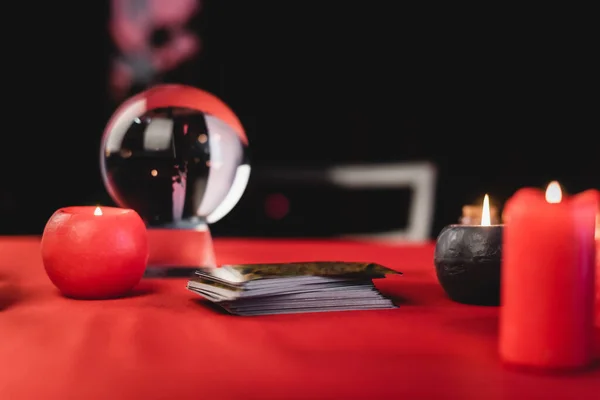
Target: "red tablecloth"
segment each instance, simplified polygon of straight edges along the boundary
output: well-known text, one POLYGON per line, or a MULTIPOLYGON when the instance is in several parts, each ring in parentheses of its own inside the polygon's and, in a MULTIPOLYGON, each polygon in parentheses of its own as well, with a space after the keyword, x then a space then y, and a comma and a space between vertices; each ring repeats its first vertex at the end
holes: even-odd
POLYGON ((377 262, 405 272, 404 276, 383 280, 379 286, 385 291, 403 299, 400 309, 392 310, 255 317, 236 317, 218 313, 197 301, 197 296, 185 290, 185 280, 149 280, 142 282, 135 296, 125 299, 89 302, 70 300, 60 296, 43 273, 37 238, 2 238, 0 242, 0 400, 39 399, 49 400, 140 399, 354 399, 400 398, 405 399, 600 399, 600 369, 574 376, 540 376, 507 371, 500 365, 497 354, 497 308, 465 306, 447 300, 435 278, 432 263, 433 246, 390 246, 360 243, 280 241, 216 240, 218 262, 269 262, 314 259, 339 259, 377 262))

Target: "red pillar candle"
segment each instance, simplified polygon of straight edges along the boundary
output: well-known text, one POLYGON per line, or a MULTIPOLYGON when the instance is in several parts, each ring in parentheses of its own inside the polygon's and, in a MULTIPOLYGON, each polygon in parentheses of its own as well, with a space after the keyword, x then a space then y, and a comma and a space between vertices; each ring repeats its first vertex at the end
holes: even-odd
POLYGON ((133 210, 109 207, 85 207, 62 208, 55 212, 49 220, 44 230, 41 245, 42 257, 45 269, 51 281, 68 297, 83 299, 101 299, 118 297, 124 295, 138 283, 144 274, 148 257, 148 244, 146 228, 140 216, 133 210))
POLYGON ((600 212, 597 216, 596 227, 596 298, 595 311, 596 315, 595 318, 596 326, 600 329, 600 212))
POLYGON ((595 244, 594 240, 595 220, 598 204, 598 192, 591 190, 563 200, 559 184, 553 181, 545 193, 534 189, 521 189, 506 204, 504 214, 505 220, 502 267, 499 352, 503 362, 516 366, 556 370, 582 368, 590 365, 592 354, 594 319, 593 313, 594 301, 595 244))

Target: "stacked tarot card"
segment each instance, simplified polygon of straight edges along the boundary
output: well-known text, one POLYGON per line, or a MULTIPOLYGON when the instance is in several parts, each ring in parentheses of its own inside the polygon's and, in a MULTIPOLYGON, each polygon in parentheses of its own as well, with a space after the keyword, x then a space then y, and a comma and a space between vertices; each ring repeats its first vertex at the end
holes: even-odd
POLYGON ((187 288, 221 307, 231 314, 247 316, 334 311, 382 309, 396 308, 392 301, 381 294, 373 283, 373 279, 384 278, 387 274, 402 274, 377 264, 367 263, 323 262, 304 263, 233 265, 227 265, 217 268, 208 268, 197 270, 194 278, 188 282, 187 288))

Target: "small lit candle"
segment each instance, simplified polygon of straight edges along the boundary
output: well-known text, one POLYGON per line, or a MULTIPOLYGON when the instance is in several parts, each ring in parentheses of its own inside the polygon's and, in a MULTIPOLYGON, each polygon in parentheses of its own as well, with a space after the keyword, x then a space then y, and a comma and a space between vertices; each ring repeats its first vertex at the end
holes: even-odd
POLYGON ((467 205, 463 206, 462 211, 462 215, 459 221, 461 224, 468 225, 485 225, 482 221, 482 217, 485 216, 489 221, 488 225, 495 225, 500 223, 500 220, 498 216, 498 211, 497 207, 491 206, 490 207, 489 196, 486 194, 483 201, 483 206, 479 205, 467 205))
POLYGON ((569 198, 564 197, 559 183, 553 182, 548 185, 546 192, 528 188, 519 190, 507 203, 504 214, 505 220, 502 274, 502 305, 500 313, 500 331, 499 350, 501 358, 506 364, 523 367, 557 370, 587 367, 592 359, 595 254, 594 236, 596 215, 598 207, 598 192, 590 190, 569 198))
POLYGON ((496 223, 492 218, 489 197, 486 193, 481 209, 479 220, 477 224, 461 224, 449 225, 442 230, 437 239, 434 257, 434 262, 438 279, 442 287, 450 298, 455 301, 467 304, 484 305, 498 305, 500 293, 500 272, 502 252, 502 232, 503 226, 496 223))
POLYGON ((102 299, 123 296, 139 282, 145 271, 148 255, 148 244, 145 224, 134 210, 109 207, 95 207, 83 206, 62 208, 55 212, 46 224, 41 243, 41 253, 45 269, 51 281, 65 296, 82 299, 102 299))

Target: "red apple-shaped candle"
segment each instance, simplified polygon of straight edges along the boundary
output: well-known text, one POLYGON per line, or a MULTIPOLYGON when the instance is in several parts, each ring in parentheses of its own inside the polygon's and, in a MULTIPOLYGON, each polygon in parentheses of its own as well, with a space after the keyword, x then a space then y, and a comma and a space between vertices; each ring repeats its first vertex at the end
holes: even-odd
POLYGON ((148 245, 146 227, 140 216, 134 210, 108 207, 99 207, 83 206, 62 208, 55 212, 46 224, 41 243, 41 253, 45 269, 52 283, 66 296, 79 299, 103 299, 119 297, 127 294, 140 280, 144 273, 148 257, 148 245))

